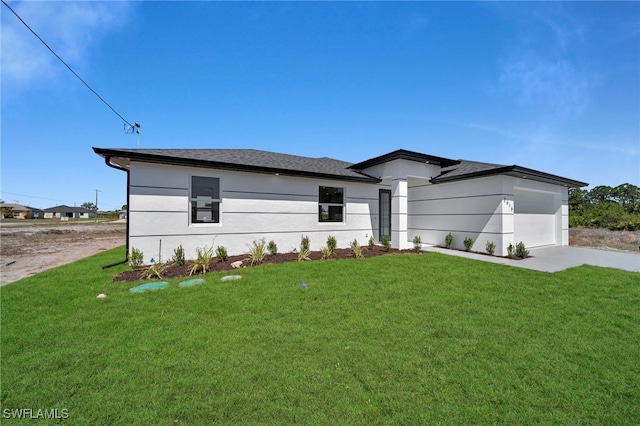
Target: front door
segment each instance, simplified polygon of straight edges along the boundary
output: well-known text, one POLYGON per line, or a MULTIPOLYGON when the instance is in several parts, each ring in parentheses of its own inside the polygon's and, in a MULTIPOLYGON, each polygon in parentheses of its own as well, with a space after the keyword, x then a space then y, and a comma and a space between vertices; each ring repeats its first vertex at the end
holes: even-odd
POLYGON ((383 235, 387 236, 388 239, 391 240, 391 190, 387 190, 379 189, 379 220, 380 238, 381 240, 383 235))

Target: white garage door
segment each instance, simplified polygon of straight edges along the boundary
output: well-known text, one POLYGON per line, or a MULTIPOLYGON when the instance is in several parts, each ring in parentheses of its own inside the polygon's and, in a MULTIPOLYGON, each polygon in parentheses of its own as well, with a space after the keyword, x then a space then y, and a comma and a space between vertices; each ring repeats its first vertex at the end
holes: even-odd
POLYGON ((539 246, 556 244, 556 199, 554 193, 517 189, 514 191, 514 234, 515 243, 522 241, 527 248, 539 246))

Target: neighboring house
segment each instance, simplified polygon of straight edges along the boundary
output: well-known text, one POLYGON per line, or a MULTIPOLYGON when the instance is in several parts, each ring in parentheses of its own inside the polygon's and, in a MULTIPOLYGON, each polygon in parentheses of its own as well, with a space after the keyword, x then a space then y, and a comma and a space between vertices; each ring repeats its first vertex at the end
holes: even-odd
POLYGON ((69 218, 95 218, 96 216, 94 211, 85 208, 79 207, 72 207, 64 205, 60 205, 43 210, 45 218, 52 218, 56 219, 69 218))
POLYGON ((466 237, 474 238, 474 250, 483 251, 488 240, 496 244, 496 255, 507 255, 507 245, 523 241, 527 247, 568 244, 568 187, 586 187, 586 183, 518 166, 509 166, 443 158, 404 150, 399 150, 355 164, 328 158, 311 158, 247 149, 93 149, 107 164, 128 174, 128 246, 143 250, 146 260, 155 257, 170 258, 175 248, 182 244, 188 257, 195 258, 197 248, 224 246, 230 254, 242 254, 254 240, 274 240, 282 253, 299 247, 301 236, 309 236, 313 251, 325 245, 328 235, 336 236, 339 247, 347 247, 355 238, 363 246, 372 235, 377 243, 383 234, 389 236, 392 247, 403 249, 412 247, 413 236, 420 236, 424 244, 443 245, 447 233, 453 234, 453 248, 464 248, 463 241, 466 237))
POLYGON ((6 211, 12 218, 17 219, 35 219, 43 217, 42 210, 33 207, 17 204, 1 203, 0 208, 3 209, 2 213, 4 219, 6 211))

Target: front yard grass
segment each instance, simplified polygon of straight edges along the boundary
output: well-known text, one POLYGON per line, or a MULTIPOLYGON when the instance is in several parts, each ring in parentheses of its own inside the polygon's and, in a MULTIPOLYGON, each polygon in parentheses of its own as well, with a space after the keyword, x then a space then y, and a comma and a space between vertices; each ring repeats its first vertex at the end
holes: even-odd
POLYGON ((11 409, 67 409, 69 418, 58 422, 78 425, 273 424, 299 423, 308 424, 635 424, 640 417, 640 286, 637 273, 584 266, 553 274, 547 274, 434 253, 392 255, 367 259, 303 262, 243 269, 241 281, 219 282, 224 273, 206 275, 206 284, 179 289, 180 279, 170 280, 168 289, 138 294, 127 291, 138 283, 113 283, 109 281, 125 266, 103 271, 100 266, 124 258, 124 248, 119 248, 1 287, 1 387, 3 424, 12 422, 6 415, 11 409), (107 299, 95 299, 99 293, 109 293, 107 299))

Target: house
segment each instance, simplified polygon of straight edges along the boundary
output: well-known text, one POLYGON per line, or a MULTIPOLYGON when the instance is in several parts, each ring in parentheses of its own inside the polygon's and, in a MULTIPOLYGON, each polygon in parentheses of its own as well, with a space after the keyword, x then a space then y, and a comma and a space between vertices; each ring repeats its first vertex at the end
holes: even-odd
POLYGON ((127 173, 128 246, 143 250, 146 261, 152 257, 170 259, 174 248, 182 245, 188 257, 195 258, 197 248, 224 246, 230 254, 242 254, 255 239, 274 240, 282 253, 298 248, 303 234, 310 238, 312 251, 325 245, 328 235, 336 236, 339 247, 346 247, 355 239, 364 245, 372 236, 376 242, 385 234, 394 248, 411 248, 414 236, 420 236, 424 244, 443 245, 447 233, 453 234, 453 248, 464 248, 463 241, 468 236, 475 241, 474 248, 482 252, 487 242, 494 242, 497 255, 506 255, 508 246, 522 241, 528 247, 568 244, 568 187, 586 187, 586 183, 515 165, 510 166, 444 158, 401 149, 354 164, 325 157, 312 158, 248 149, 112 149, 94 148, 94 152, 103 157, 107 165, 127 173))
POLYGON ((72 207, 64 205, 60 205, 43 210, 45 218, 63 219, 76 218, 95 218, 96 216, 95 212, 91 210, 85 208, 79 207, 72 207))
POLYGON ((17 204, 1 203, 0 207, 2 210, 2 218, 27 219, 35 219, 43 217, 42 212, 40 209, 33 207, 17 204))

